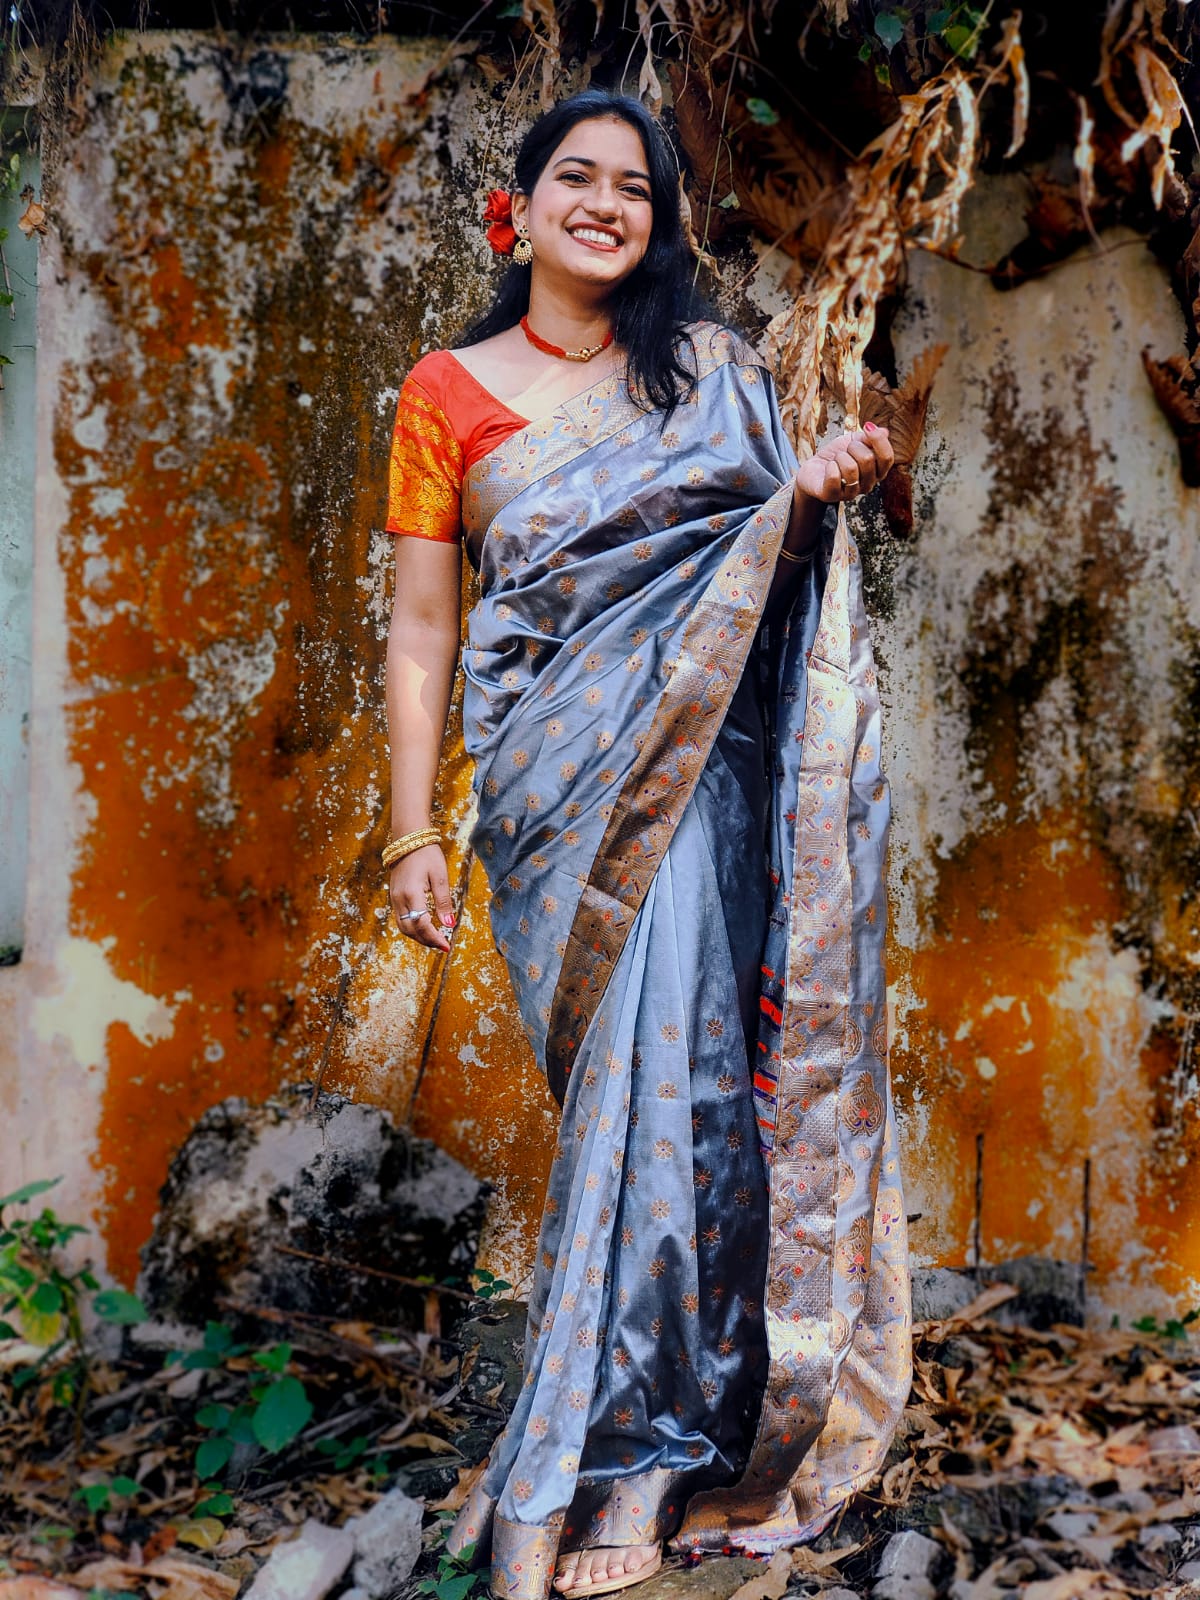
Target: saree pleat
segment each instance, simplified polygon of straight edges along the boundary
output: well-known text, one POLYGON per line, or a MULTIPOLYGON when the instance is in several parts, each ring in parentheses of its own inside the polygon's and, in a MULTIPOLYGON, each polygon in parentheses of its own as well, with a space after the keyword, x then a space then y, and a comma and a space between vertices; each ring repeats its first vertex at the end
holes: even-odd
POLYGON ((467 474, 463 514, 482 595, 470 619, 464 728, 476 765, 476 847, 490 877, 492 922, 534 1050, 563 1109, 530 1294, 524 1389, 448 1541, 489 1561, 496 1594, 544 1600, 559 1550, 675 1539, 678 1548, 766 1550, 813 1535, 880 1460, 908 1391, 908 1318, 903 1209, 892 1132, 882 968, 887 787, 878 769, 878 706, 854 552, 842 519, 827 531, 782 626, 762 629, 763 609, 789 510, 793 464, 767 373, 731 334, 701 324, 694 331, 697 390, 664 426, 608 379, 508 441, 467 474))

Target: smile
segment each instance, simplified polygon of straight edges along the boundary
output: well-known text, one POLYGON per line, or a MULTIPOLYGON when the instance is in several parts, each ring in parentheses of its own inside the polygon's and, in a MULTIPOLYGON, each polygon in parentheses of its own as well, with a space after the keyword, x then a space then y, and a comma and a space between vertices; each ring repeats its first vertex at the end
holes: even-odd
POLYGON ((577 227, 569 230, 571 237, 577 241, 585 243, 593 247, 608 250, 615 250, 621 248, 622 240, 619 234, 607 230, 591 227, 577 227))

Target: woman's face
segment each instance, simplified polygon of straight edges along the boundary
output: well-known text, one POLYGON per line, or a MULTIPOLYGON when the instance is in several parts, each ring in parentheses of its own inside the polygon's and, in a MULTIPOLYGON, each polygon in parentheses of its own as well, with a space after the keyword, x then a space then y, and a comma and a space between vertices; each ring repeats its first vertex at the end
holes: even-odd
POLYGON ((514 194, 513 213, 518 229, 524 222, 534 249, 534 272, 567 288, 572 284, 590 293, 615 287, 635 269, 648 248, 653 220, 648 162, 639 133, 625 121, 608 117, 585 120, 573 126, 550 157, 530 196, 514 194))

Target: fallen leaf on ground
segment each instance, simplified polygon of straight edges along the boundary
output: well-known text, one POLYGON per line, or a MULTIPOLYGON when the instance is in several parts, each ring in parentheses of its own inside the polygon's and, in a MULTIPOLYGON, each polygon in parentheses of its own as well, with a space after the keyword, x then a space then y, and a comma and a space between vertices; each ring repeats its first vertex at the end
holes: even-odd
POLYGON ((807 1546, 801 1546, 791 1550, 793 1573, 804 1575, 817 1575, 828 1571, 862 1548, 861 1542, 818 1553, 807 1546))
POLYGON ((226 1531, 224 1523, 217 1517, 203 1517, 179 1522, 175 1528, 177 1541, 202 1550, 211 1550, 221 1543, 226 1531))
POLYGON ((475 1466, 459 1469, 456 1483, 441 1500, 431 1503, 427 1508, 432 1511, 458 1511, 465 1503, 474 1485, 483 1474, 488 1463, 484 1460, 475 1466))
POLYGON ((749 1579, 735 1590, 729 1600, 780 1600, 786 1589, 793 1570, 792 1551, 780 1550, 774 1554, 765 1572, 749 1579))
POLYGON ((1016 1286, 998 1282, 990 1286, 963 1308, 947 1317, 915 1326, 914 1331, 937 1343, 944 1342, 947 1336, 958 1328, 979 1320, 1001 1305, 1016 1297, 1020 1291, 1016 1286))
POLYGON ((428 1433, 405 1434, 396 1443, 396 1447, 408 1449, 424 1449, 433 1454, 458 1453, 455 1446, 445 1439, 428 1433))
POLYGON ((1111 1580, 1103 1573, 1076 1568, 1050 1579, 1031 1582, 1023 1589, 1024 1600, 1082 1600, 1086 1597, 1127 1593, 1124 1587, 1111 1580))
POLYGON ((171 1557, 161 1557, 143 1566, 109 1558, 91 1563, 69 1576, 68 1581, 77 1588, 121 1588, 133 1583, 144 1584, 151 1579, 159 1580, 167 1586, 159 1590, 160 1600, 234 1600, 241 1585, 239 1580, 212 1569, 171 1557))

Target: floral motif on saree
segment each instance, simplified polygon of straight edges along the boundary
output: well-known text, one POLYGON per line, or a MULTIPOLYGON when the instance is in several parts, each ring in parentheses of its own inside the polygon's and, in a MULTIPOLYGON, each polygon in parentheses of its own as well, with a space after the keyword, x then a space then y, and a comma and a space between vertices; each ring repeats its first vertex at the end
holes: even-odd
POLYGON ((476 846, 490 879, 492 922, 536 1056, 562 1109, 530 1303, 523 1391, 451 1536, 450 1549, 489 1557, 496 1594, 544 1600, 561 1548, 674 1540, 676 1548, 769 1550, 813 1536, 878 1465, 907 1396, 910 1358, 906 1245, 888 1073, 882 955, 888 791, 878 765, 879 711, 856 552, 841 515, 800 578, 789 615, 763 627, 764 607, 789 514, 795 458, 781 428, 771 379, 753 352, 724 329, 695 327, 697 388, 669 419, 640 411, 610 378, 512 436, 466 472, 462 498, 466 546, 481 581, 465 651, 464 737, 476 763, 476 846))

